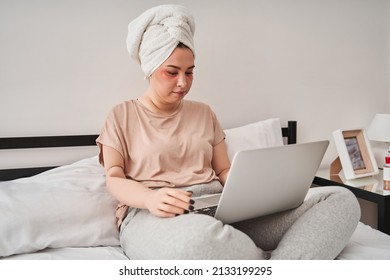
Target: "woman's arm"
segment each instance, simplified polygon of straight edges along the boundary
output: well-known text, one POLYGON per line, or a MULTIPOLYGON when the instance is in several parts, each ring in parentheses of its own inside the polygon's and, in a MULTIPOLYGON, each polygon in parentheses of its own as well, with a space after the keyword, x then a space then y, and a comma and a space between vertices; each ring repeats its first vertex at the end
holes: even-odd
POLYGON ((119 152, 112 148, 107 146, 103 146, 103 151, 104 165, 106 173, 106 181, 109 192, 119 201, 129 206, 143 209, 147 209, 153 214, 160 217, 172 217, 178 214, 182 214, 189 210, 192 201, 191 198, 191 193, 183 190, 172 188, 163 188, 156 190, 152 190, 137 181, 127 179, 124 173, 124 162, 123 158, 119 152))
POLYGON ((226 144, 224 140, 223 140, 213 148, 213 152, 212 167, 221 181, 222 185, 224 185, 226 181, 230 168, 231 163, 228 157, 226 144))

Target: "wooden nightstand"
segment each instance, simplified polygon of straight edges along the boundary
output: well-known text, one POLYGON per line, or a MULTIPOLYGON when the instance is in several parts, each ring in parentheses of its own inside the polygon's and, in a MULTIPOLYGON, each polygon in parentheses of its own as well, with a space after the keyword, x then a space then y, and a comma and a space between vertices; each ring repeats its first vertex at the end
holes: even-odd
POLYGON ((327 186, 334 185, 344 187, 352 191, 356 197, 376 204, 377 214, 377 229, 387 234, 390 234, 390 190, 383 190, 383 175, 381 169, 378 175, 351 180, 345 180, 342 170, 338 175, 330 175, 329 169, 320 169, 317 173, 312 185, 317 186, 327 186))

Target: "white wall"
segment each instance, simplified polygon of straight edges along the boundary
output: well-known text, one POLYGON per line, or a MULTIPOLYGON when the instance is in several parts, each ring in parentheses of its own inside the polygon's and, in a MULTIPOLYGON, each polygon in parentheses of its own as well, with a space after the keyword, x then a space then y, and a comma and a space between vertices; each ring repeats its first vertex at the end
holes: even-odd
MULTIPOLYGON (((202 0, 195 1, 69 0, 0 0, 0 137, 34 135, 97 133, 111 107, 125 99, 135 98, 141 94, 146 86, 140 68, 127 55, 125 42, 128 22, 148 8, 162 3, 181 3, 192 10, 196 20, 196 79, 189 98, 204 101, 213 107, 224 127, 231 127, 275 116, 280 117, 284 125, 289 120, 297 120, 299 129, 298 142, 330 138, 332 130, 366 127, 376 112, 390 113, 390 1, 386 0, 202 0)), ((335 157, 335 151, 332 143, 325 158, 326 164, 335 157)))

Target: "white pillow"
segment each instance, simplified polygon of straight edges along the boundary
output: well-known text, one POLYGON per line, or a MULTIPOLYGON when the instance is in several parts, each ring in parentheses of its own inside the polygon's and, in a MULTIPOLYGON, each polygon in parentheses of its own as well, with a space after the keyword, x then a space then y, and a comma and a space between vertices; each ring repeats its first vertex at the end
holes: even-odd
POLYGON ((283 140, 281 128, 280 119, 278 118, 272 118, 265 120, 245 125, 240 127, 229 129, 225 129, 226 139, 227 149, 229 158, 231 162, 236 152, 242 150, 246 150, 270 147, 275 146, 279 146, 283 145, 283 140))
POLYGON ((97 157, 93 157, 28 178, 5 182, 0 182, 0 257, 23 253, 29 253, 48 248, 102 246, 114 246, 119 245, 119 239, 115 221, 115 211, 117 203, 107 191, 105 185, 104 169, 99 165, 97 157))

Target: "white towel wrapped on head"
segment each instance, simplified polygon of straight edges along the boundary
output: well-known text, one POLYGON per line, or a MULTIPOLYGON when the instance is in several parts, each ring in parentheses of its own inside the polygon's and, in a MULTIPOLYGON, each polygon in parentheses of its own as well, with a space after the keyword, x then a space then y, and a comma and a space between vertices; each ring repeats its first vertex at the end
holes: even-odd
POLYGON ((159 67, 171 54, 176 47, 180 42, 190 48, 195 55, 194 48, 193 37, 195 29, 195 23, 193 17, 184 6, 177 5, 161 5, 147 10, 134 20, 128 25, 127 48, 132 58, 139 62, 146 77, 149 77, 155 69, 159 67))

